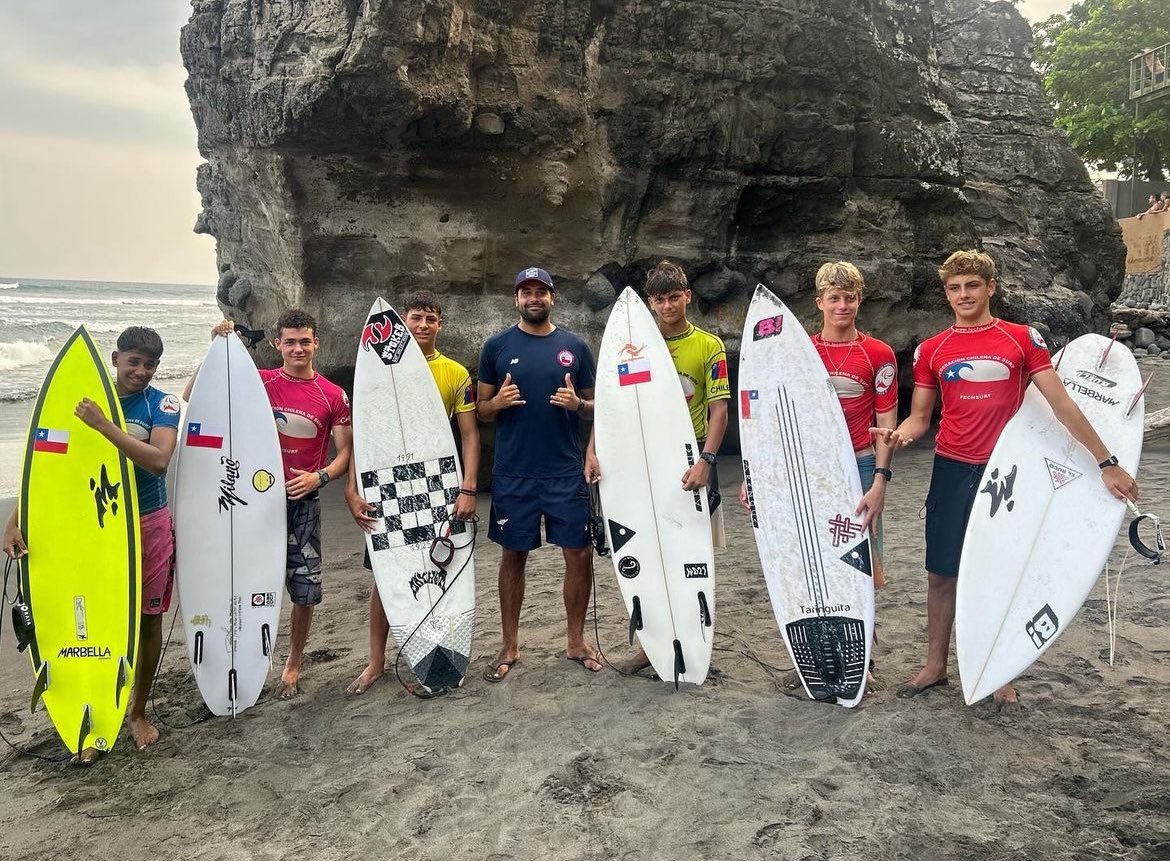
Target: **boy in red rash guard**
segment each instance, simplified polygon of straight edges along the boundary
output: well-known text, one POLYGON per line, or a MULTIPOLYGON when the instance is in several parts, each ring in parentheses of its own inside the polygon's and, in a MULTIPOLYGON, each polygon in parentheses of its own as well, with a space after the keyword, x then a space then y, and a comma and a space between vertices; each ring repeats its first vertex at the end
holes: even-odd
MULTIPOLYGON (((915 387, 909 416, 896 429, 872 428, 875 437, 899 449, 926 434, 935 402, 941 395, 942 409, 931 482, 926 504, 926 544, 928 643, 926 664, 896 694, 904 699, 933 687, 946 684, 950 637, 955 614, 956 586, 964 533, 985 466, 1003 428, 1021 405, 1028 382, 1034 383, 1060 421, 1101 466, 1101 479, 1115 498, 1137 499, 1137 484, 1110 453, 1068 393, 1052 366, 1043 337, 1033 328, 996 319, 990 312, 990 301, 996 290, 996 266, 987 254, 972 250, 952 253, 938 272, 955 318, 953 326, 921 343, 915 353, 913 372, 915 387)), ((997 709, 1014 710, 1019 698, 1010 682, 993 695, 997 709)))

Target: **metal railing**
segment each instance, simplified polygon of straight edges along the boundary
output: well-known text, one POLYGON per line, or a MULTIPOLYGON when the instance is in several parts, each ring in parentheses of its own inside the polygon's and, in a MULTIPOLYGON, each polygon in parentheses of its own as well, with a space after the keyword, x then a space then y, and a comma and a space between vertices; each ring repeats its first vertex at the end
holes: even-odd
POLYGON ((1170 90, 1170 75, 1167 70, 1170 66, 1170 42, 1159 47, 1145 51, 1130 59, 1130 99, 1136 99, 1165 90, 1170 90))

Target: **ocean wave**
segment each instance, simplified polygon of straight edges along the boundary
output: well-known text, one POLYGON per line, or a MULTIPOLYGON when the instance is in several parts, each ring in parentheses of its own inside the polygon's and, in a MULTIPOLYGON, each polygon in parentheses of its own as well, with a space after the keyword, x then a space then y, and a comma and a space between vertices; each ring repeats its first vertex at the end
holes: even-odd
POLYGON ((10 283, 0 282, 0 289, 17 289, 21 287, 21 284, 18 282, 14 282, 10 283))
POLYGON ((216 308, 216 303, 213 296, 203 299, 170 299, 162 298, 154 299, 119 297, 112 297, 99 299, 70 296, 49 297, 45 296, 13 296, 4 298, 5 304, 40 305, 112 306, 180 307, 199 307, 216 308))
POLYGON ((35 341, 16 340, 18 341, 0 343, 0 371, 8 371, 22 367, 51 362, 55 354, 43 341, 35 341))
MULTIPOLYGON (((151 384, 171 394, 181 394, 182 385, 178 385, 191 376, 199 366, 200 361, 187 361, 161 367, 151 384)), ((0 392, 0 403, 16 403, 36 398, 44 380, 30 381, 24 383, 8 380, 9 388, 0 392)), ((0 345, 0 369, 4 369, 3 362, 4 348, 9 345, 0 345)), ((54 354, 46 348, 48 359, 52 359, 54 354)), ((38 363, 44 363, 44 359, 38 359, 38 363)))

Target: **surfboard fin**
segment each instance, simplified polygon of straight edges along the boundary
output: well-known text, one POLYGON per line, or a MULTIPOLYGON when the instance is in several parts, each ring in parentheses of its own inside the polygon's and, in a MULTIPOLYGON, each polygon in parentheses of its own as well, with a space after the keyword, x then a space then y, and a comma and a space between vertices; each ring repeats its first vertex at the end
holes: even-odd
POLYGON ((680 640, 676 639, 673 641, 674 655, 674 687, 677 692, 679 689, 679 679, 686 671, 686 667, 680 640))
POLYGON ((79 755, 84 749, 84 741, 92 730, 92 724, 91 707, 87 703, 83 708, 83 712, 77 744, 76 751, 79 755))
MULTIPOLYGON (((1096 369, 1099 370, 1103 368, 1109 354, 1117 340, 1117 333, 1114 333, 1105 349, 1102 353, 1097 365, 1096 369)), ((1057 365, 1056 367, 1059 367, 1059 359, 1057 365)))
POLYGON ((269 657, 271 653, 271 635, 270 626, 266 623, 261 627, 262 652, 265 657, 269 657))
POLYGON ((120 707, 121 695, 129 680, 129 665, 125 656, 120 656, 116 684, 115 701, 116 707, 120 707))
POLYGON ((203 631, 197 631, 195 635, 193 650, 192 664, 198 665, 202 663, 203 654, 204 636, 203 631))
POLYGON ((43 661, 37 671, 35 683, 30 705, 30 712, 35 713, 37 706, 44 692, 49 686, 49 665, 47 661, 43 661))
POLYGON ((697 595, 700 612, 700 617, 703 627, 712 627, 712 619, 705 593, 701 591, 697 595))
POLYGON ((228 671, 228 698, 232 705, 233 717, 235 714, 235 704, 237 693, 237 671, 233 668, 228 671))
POLYGON ((1152 380, 1153 372, 1151 372, 1142 385, 1133 397, 1125 413, 1125 417, 1128 418, 1136 407, 1138 402, 1142 397, 1152 380))
POLYGON ((630 620, 628 630, 628 638, 629 646, 633 644, 635 632, 643 630, 643 620, 640 600, 639 596, 635 595, 632 601, 633 606, 630 616, 630 620))

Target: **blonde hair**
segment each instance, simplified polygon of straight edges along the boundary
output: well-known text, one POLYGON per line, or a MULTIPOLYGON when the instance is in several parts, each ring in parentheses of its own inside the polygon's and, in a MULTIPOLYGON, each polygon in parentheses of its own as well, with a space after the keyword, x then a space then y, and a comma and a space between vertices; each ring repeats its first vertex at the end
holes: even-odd
POLYGON ((855 293, 860 298, 864 290, 864 280, 862 274, 855 265, 845 261, 827 262, 819 268, 815 278, 816 292, 819 297, 828 290, 835 288, 847 293, 855 293))
POLYGON ((996 265, 989 255, 976 249, 956 251, 952 253, 938 270, 939 279, 945 284, 948 279, 957 275, 966 275, 971 274, 979 276, 989 282, 996 278, 996 265))

